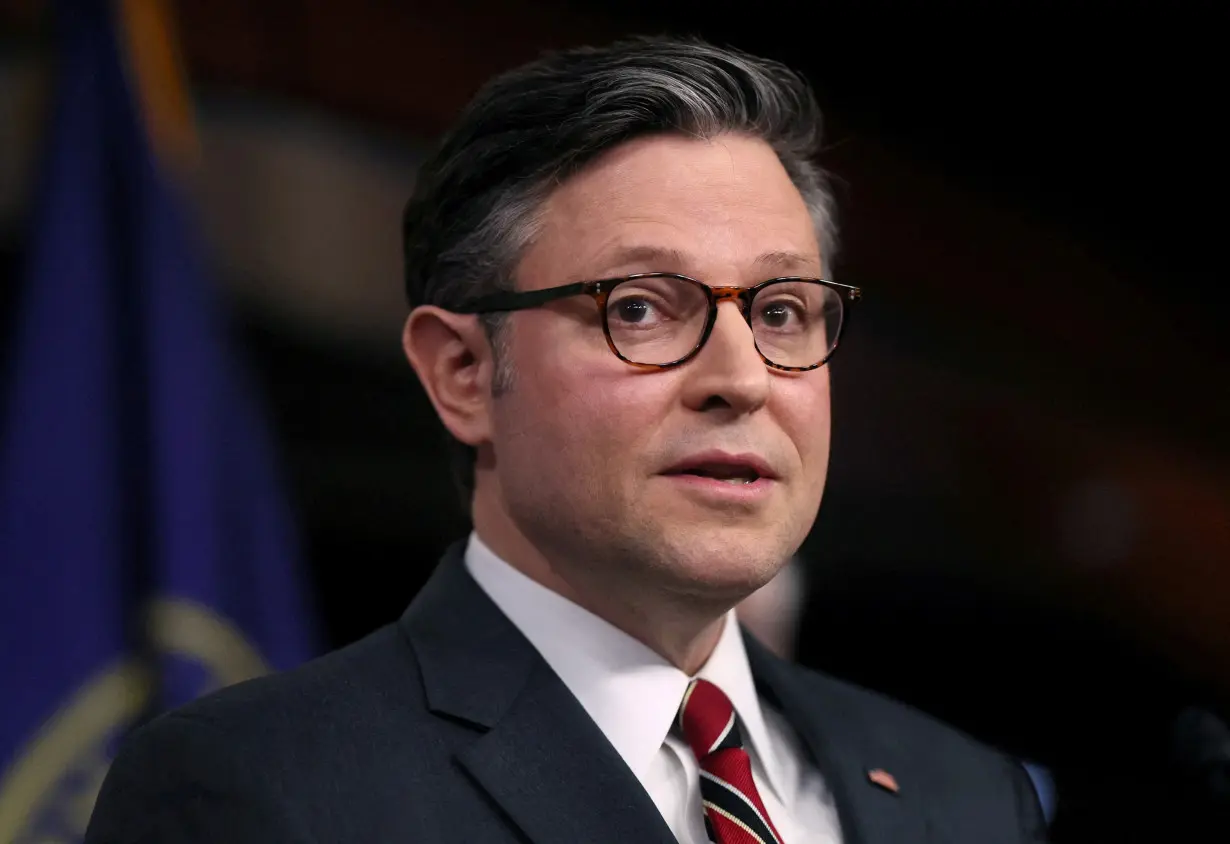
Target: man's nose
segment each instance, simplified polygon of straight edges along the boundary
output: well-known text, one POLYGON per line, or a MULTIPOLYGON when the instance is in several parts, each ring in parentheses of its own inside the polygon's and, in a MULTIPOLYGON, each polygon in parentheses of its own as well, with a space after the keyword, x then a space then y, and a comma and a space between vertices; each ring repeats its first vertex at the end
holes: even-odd
POLYGON ((757 350, 753 333, 742 311, 742 303, 737 299, 727 299, 718 304, 714 326, 704 346, 686 368, 689 372, 685 400, 689 407, 698 410, 727 407, 740 414, 755 411, 767 401, 771 382, 768 367, 757 350))

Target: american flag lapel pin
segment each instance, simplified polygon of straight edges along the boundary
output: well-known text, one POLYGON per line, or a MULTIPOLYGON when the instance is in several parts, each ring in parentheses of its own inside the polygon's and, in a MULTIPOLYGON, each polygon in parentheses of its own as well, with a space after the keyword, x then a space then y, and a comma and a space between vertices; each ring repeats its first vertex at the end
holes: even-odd
POLYGON ((895 794, 899 793, 899 786, 894 776, 888 772, 879 768, 868 770, 867 777, 870 782, 886 791, 895 794))

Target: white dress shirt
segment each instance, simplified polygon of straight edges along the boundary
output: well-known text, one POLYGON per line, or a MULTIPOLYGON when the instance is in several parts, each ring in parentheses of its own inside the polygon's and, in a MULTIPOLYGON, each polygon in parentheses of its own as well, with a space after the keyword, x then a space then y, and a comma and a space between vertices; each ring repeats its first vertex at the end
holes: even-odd
MULTIPOLYGON (((637 640, 511 567, 472 534, 465 555, 466 567, 482 589, 528 639, 583 706, 649 794, 677 839, 684 844, 707 844, 700 793, 699 766, 690 748, 670 730, 691 678, 637 640)), ((754 779, 766 808, 785 844, 841 844, 840 826, 831 794, 784 717, 758 698, 740 632, 732 609, 713 654, 696 676, 714 683, 729 697, 743 726, 754 779)))

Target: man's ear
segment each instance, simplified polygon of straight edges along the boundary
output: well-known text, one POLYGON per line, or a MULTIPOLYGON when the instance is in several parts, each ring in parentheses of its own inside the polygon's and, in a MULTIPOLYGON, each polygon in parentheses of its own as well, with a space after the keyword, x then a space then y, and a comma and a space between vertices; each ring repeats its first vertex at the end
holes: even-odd
POLYGON ((493 362, 490 345, 480 322, 473 316, 453 313, 434 306, 425 305, 414 308, 406 321, 403 332, 403 348, 409 362, 417 374, 444 425, 456 439, 468 445, 477 446, 490 438, 489 400, 493 362))

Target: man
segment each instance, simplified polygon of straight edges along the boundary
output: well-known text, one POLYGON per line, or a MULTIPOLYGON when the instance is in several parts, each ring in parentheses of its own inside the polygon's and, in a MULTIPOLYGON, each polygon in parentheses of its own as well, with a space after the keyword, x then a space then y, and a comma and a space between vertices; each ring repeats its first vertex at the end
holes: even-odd
POLYGON ((816 517, 826 477, 830 423, 828 363, 859 292, 826 279, 833 251, 833 213, 822 175, 810 159, 819 141, 819 111, 804 81, 774 63, 696 42, 646 39, 552 55, 488 83, 423 170, 405 216, 406 281, 413 308, 404 330, 404 349, 455 444, 475 533, 448 553, 399 622, 295 672, 234 687, 146 726, 121 751, 102 791, 87 840, 100 844, 153 841, 564 842, 837 842, 868 844, 1021 842, 1039 835, 1037 802, 1019 765, 918 713, 863 690, 786 664, 740 633, 731 608, 773 577, 797 550, 816 517))

